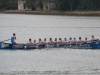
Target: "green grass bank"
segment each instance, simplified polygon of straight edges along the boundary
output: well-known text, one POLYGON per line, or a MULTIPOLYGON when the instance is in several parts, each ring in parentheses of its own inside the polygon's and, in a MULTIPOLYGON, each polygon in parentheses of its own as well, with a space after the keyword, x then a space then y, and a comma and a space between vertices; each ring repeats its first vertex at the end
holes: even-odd
POLYGON ((62 12, 58 11, 29 11, 23 10, 25 11, 12 10, 7 10, 3 13, 12 14, 31 14, 44 15, 62 15, 75 16, 100 16, 100 11, 66 11, 62 12))

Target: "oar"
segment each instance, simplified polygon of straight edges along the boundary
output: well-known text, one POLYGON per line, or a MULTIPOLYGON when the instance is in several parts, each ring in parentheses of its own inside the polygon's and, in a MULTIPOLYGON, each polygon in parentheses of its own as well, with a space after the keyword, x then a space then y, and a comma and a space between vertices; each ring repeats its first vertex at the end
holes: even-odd
POLYGON ((8 39, 1 42, 9 41, 11 39, 8 39))

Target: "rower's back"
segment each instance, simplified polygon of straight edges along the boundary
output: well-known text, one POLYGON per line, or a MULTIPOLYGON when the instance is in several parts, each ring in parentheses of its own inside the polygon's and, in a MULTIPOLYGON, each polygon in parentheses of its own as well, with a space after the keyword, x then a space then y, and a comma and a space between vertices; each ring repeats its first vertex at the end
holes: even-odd
POLYGON ((78 43, 82 43, 83 42, 80 36, 78 42, 78 43))

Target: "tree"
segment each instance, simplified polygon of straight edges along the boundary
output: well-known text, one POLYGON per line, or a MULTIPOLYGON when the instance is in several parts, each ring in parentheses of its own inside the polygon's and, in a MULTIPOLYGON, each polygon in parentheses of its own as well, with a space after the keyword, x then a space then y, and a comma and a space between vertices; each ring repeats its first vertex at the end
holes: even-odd
POLYGON ((33 10, 37 9, 35 7, 35 3, 34 5, 35 1, 38 1, 36 0, 25 0, 26 4, 26 6, 30 9, 31 8, 33 10))
POLYGON ((69 10, 70 5, 68 0, 56 0, 56 6, 58 10, 63 10, 61 11, 69 10))
POLYGON ((1 10, 12 9, 17 9, 17 5, 18 7, 17 3, 18 5, 17 0, 0 0, 0 8, 1 10))
POLYGON ((39 0, 38 3, 40 9, 43 10, 43 1, 41 0, 39 0))
POLYGON ((100 8, 100 0, 80 0, 79 9, 80 10, 99 10, 100 8))
POLYGON ((70 10, 72 11, 74 8, 74 0, 69 0, 70 4, 70 10))

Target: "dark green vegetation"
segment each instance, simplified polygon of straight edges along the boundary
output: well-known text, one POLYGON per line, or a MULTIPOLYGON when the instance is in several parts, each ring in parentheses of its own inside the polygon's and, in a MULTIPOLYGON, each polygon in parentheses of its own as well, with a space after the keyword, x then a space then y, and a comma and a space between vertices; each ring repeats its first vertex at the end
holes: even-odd
POLYGON ((56 5, 58 9, 59 10, 63 10, 64 11, 69 10, 73 11, 74 10, 91 10, 95 11, 96 10, 100 10, 100 0, 56 0, 56 5))
POLYGON ((19 8, 18 7, 18 0, 0 0, 0 10, 10 10, 11 8, 11 10, 19 8))
POLYGON ((37 6, 38 7, 42 10, 43 8, 43 1, 46 1, 44 0, 25 0, 25 6, 28 6, 29 9, 31 6, 32 10, 35 10, 37 6))
MULTIPOLYGON (((100 10, 100 0, 56 0, 56 4, 57 10, 62 11, 73 11, 77 10, 88 11, 95 11, 100 10)), ((10 10, 11 8, 11 10, 19 8, 18 7, 18 0, 0 0, 0 10, 10 10)), ((48 0, 24 0, 26 1, 25 6, 27 6, 29 9, 31 7, 33 11, 34 9, 35 11, 36 7, 40 7, 41 11, 43 8, 43 2, 48 0)))

